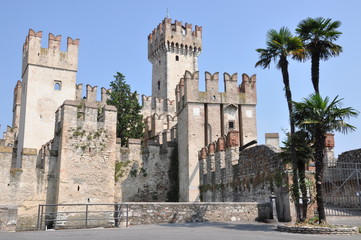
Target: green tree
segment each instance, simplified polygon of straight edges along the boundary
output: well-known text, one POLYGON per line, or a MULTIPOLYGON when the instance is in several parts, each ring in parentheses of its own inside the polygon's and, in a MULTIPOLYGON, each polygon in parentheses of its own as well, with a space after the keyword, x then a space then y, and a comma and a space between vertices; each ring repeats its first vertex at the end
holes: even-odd
MULTIPOLYGON (((301 130, 295 132, 292 136, 287 134, 287 140, 283 141, 284 147, 280 148, 283 150, 279 154, 281 158, 287 163, 292 163, 293 158, 292 147, 294 147, 296 158, 299 179, 300 179, 299 185, 302 195, 302 214, 301 221, 306 220, 307 216, 308 203, 306 179, 306 171, 305 167, 313 158, 312 139, 310 135, 305 130, 301 130)), ((294 196, 293 197, 294 199, 298 199, 294 196)), ((293 186, 290 188, 293 189, 293 186)))
POLYGON ((117 109, 117 137, 121 139, 121 146, 128 146, 128 138, 138 138, 142 137, 143 133, 143 117, 140 112, 141 107, 138 101, 137 92, 132 92, 130 86, 126 83, 124 75, 118 72, 114 77, 115 78, 110 84, 111 89, 108 93, 110 98, 107 100, 107 104, 115 106, 117 109))
POLYGON ((322 186, 323 178, 324 163, 323 161, 324 157, 326 133, 335 131, 343 133, 347 133, 356 129, 355 127, 345 122, 346 119, 358 116, 358 111, 351 108, 342 108, 341 101, 344 99, 338 99, 338 96, 331 101, 328 97, 324 99, 317 93, 311 94, 308 98, 304 98, 302 102, 293 102, 294 108, 294 114, 295 124, 301 129, 309 132, 313 138, 314 144, 313 146, 316 171, 315 181, 316 179, 316 192, 317 208, 319 216, 319 224, 326 222, 326 219, 324 207, 322 186))
POLYGON ((342 47, 333 42, 338 39, 342 33, 336 29, 340 28, 341 22, 339 21, 333 21, 329 18, 317 17, 319 18, 308 18, 300 22, 297 27, 296 31, 304 43, 304 47, 305 47, 308 58, 311 58, 311 72, 312 82, 315 92, 319 94, 319 68, 320 60, 327 60, 331 57, 338 56, 342 51, 342 47))
MULTIPOLYGON (((295 128, 294 121, 292 115, 293 110, 292 109, 292 93, 291 93, 289 77, 288 66, 289 63, 287 58, 290 56, 291 58, 301 60, 304 56, 304 52, 301 40, 297 37, 293 36, 287 27, 282 27, 279 31, 272 29, 267 32, 267 39, 266 43, 267 47, 264 49, 260 48, 255 50, 259 53, 259 61, 255 65, 255 67, 263 67, 264 69, 269 68, 272 62, 275 62, 277 69, 280 69, 282 74, 286 98, 289 112, 290 130, 291 136, 295 132, 295 128)), ((293 162, 293 176, 294 188, 293 195, 296 199, 295 200, 295 204, 297 216, 297 221, 300 221, 300 210, 298 201, 299 197, 298 182, 297 167, 297 163, 293 162)), ((294 156, 296 151, 292 150, 294 156)), ((296 158, 295 156, 293 158, 296 162, 296 158)))

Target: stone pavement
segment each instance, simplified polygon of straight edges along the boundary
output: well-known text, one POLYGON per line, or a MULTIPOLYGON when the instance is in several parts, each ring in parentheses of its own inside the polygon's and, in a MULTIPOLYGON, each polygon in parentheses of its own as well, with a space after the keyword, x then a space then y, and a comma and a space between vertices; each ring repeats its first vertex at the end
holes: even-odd
MULTIPOLYGON (((327 216, 327 219, 328 223, 332 224, 343 225, 352 226, 356 226, 361 227, 361 216, 327 216)), ((361 240, 361 237, 360 238, 361 240)))
POLYGON ((0 232, 0 240, 101 240, 116 240, 120 239, 133 240, 151 240, 155 239, 160 240, 221 240, 245 239, 264 240, 305 240, 309 239, 316 240, 324 240, 328 239, 341 240, 361 239, 361 235, 347 236, 308 235, 302 234, 283 233, 275 231, 276 225, 253 222, 242 223, 240 222, 224 222, 220 223, 194 223, 172 224, 148 225, 143 225, 131 226, 127 228, 95 229, 77 230, 69 230, 22 232, 0 232))

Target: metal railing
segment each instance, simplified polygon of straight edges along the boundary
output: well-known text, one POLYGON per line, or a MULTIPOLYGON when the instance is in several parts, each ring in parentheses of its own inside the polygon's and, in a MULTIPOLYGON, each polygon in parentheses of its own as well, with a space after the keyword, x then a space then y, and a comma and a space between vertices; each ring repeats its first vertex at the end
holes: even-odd
POLYGON ((38 208, 37 230, 54 229, 79 228, 108 227, 119 227, 125 224, 125 227, 128 227, 128 217, 129 205, 122 203, 116 203, 112 204, 40 204, 38 208))

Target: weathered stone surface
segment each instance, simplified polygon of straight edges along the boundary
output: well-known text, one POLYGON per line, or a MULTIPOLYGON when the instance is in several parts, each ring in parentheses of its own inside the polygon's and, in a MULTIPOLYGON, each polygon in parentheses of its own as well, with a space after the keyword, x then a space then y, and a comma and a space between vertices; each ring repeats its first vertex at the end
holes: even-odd
POLYGON ((348 162, 361 163, 361 149, 356 149, 354 150, 348 151, 343 153, 339 155, 338 160, 340 162, 348 162))
POLYGON ((196 222, 237 221, 255 221, 259 216, 258 204, 254 202, 250 202, 248 203, 129 203, 129 218, 130 224, 178 223, 179 222, 196 222))

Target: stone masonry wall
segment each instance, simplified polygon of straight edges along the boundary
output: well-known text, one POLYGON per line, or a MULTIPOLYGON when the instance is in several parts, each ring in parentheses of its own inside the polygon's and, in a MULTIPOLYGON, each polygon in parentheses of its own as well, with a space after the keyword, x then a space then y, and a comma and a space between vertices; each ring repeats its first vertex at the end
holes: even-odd
POLYGON ((39 204, 44 204, 45 202, 47 186, 47 175, 45 169, 36 168, 37 162, 37 158, 36 149, 23 149, 23 167, 20 169, 11 167, 11 163, 13 158, 13 148, 9 147, 0 147, 0 226, 0 230, 18 230, 35 229, 37 214, 39 204))
POLYGON ((269 203, 272 193, 277 194, 279 220, 289 220, 290 215, 287 184, 284 179, 288 179, 284 175, 284 168, 277 156, 277 151, 270 147, 263 145, 252 147, 239 152, 237 138, 238 140, 238 132, 234 131, 229 133, 227 138, 219 138, 217 142, 209 144, 207 147, 202 149, 199 154, 200 175, 201 182, 200 189, 203 202, 245 202, 254 201, 260 203, 269 203))
POLYGON ((137 202, 141 201, 146 202, 170 201, 168 194, 171 189, 172 179, 173 176, 170 175, 171 162, 171 158, 174 157, 174 149, 177 145, 173 142, 165 142, 161 145, 156 143, 150 143, 142 146, 140 140, 134 139, 129 140, 129 148, 125 148, 118 146, 120 148, 118 154, 116 166, 116 190, 115 201, 122 202, 137 202))
POLYGON ((338 162, 346 162, 361 163, 361 149, 356 149, 354 150, 348 151, 343 153, 339 155, 338 160, 338 162))
POLYGON ((255 202, 229 203, 201 203, 197 202, 191 203, 162 203, 158 202, 156 203, 129 203, 129 223, 133 225, 140 224, 153 224, 168 223, 191 222, 211 222, 234 221, 253 221, 260 218, 264 218, 263 214, 267 211, 267 206, 259 204, 255 202))

